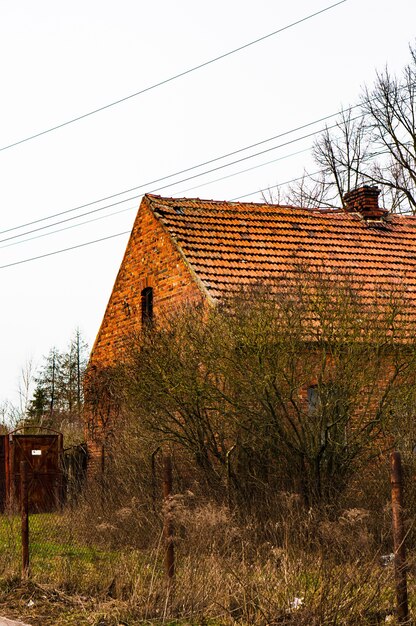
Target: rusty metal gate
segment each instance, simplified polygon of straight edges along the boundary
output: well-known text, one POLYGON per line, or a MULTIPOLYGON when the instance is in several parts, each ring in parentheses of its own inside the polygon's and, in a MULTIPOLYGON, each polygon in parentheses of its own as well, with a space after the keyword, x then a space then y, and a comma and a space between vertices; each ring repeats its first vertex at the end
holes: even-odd
POLYGON ((5 506, 6 496, 6 469, 5 465, 6 461, 5 456, 6 435, 0 435, 0 512, 4 510, 5 506))
POLYGON ((14 431, 6 436, 5 454, 6 480, 6 501, 11 502, 18 502, 20 497, 20 464, 22 460, 27 462, 29 510, 34 513, 49 512, 56 510, 61 505, 63 498, 63 475, 61 463, 63 444, 62 434, 51 430, 46 434, 24 434, 14 431))

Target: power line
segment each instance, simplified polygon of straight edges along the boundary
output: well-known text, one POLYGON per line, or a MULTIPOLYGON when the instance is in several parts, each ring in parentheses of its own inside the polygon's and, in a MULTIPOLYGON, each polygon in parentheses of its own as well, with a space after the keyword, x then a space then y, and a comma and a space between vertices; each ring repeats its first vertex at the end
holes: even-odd
MULTIPOLYGON (((58 250, 45 254, 33 257, 19 261, 0 266, 0 269, 3 269, 51 256, 55 255, 75 249, 83 247, 117 237, 130 233, 132 231, 123 231, 123 232, 115 234, 102 238, 67 248, 58 250)), ((276 185, 273 185, 272 188, 276 188, 295 182, 304 178, 310 178, 326 171, 322 169, 308 174, 305 173, 298 177, 290 179, 276 185)), ((250 196, 270 190, 270 186, 266 188, 260 189, 253 192, 247 193, 231 199, 230 202, 234 202, 250 196)), ((371 156, 377 156, 385 153, 382 151, 376 152, 371 156)), ((123 201, 114 204, 124 203, 123 201)), ((88 220, 92 222, 97 220, 88 220)), ((291 154, 286 156, 292 156, 291 154)), ((60 229, 65 231, 66 229, 60 229)), ((52 232, 47 234, 53 234, 52 232)), ((1 247, 7 247, 6 245, 1 247)), ((77 226, 83 224, 78 224, 77 226)), ((267 163, 262 165, 269 164, 267 163)), ((123 212, 121 211, 116 213, 123 212)))
MULTIPOLYGON (((175 181, 174 185, 177 184, 188 181, 224 168, 243 162, 247 160, 292 144, 311 137, 323 131, 321 128, 320 130, 309 133, 302 136, 271 147, 235 160, 223 165, 218 166, 205 171, 202 173, 193 175, 185 178, 180 181, 175 181)), ((151 191, 148 193, 153 193, 164 190, 167 186, 171 188, 172 184, 168 184, 151 191)), ((336 127, 338 125, 336 124, 326 127, 328 130, 336 127)))
POLYGON ((0 243, 13 240, 17 238, 47 229, 79 218, 99 212, 108 208, 111 208, 132 200, 138 199, 141 195, 141 194, 133 196, 120 201, 115 202, 108 205, 91 210, 84 213, 61 220, 48 225, 43 226, 15 235, 1 239, 0 238, 0 243))
MULTIPOLYGON (((271 187, 272 189, 276 188, 295 182, 304 178, 310 178, 313 176, 323 173, 324 170, 320 170, 306 175, 304 174, 296 178, 291 179, 278 184, 271 187)), ((258 193, 262 193, 269 190, 271 188, 269 187, 261 189, 230 199, 230 202, 238 201, 244 198, 249 197, 258 193)))
MULTIPOLYGON (((18 241, 14 241, 0 246, 1 249, 18 245, 25 243, 44 237, 62 232, 108 218, 138 208, 134 204, 133 206, 110 213, 106 215, 87 220, 82 222, 54 230, 50 232, 44 233, 18 241)), ((233 173, 192 187, 175 193, 176 195, 215 183, 233 177, 237 176, 242 174, 268 165, 305 152, 310 150, 310 148, 304 149, 252 167, 241 170, 233 173)), ((31 233, 24 233, 19 236, 23 236, 31 233)), ((64 222, 58 222, 53 225, 57 225, 64 222)), ((49 227, 53 227, 52 223, 49 227)), ((127 202, 127 200, 121 202, 127 202)))
MULTIPOLYGON (((0 269, 4 269, 10 267, 22 264, 47 257, 55 255, 104 241, 131 233, 131 231, 123 231, 123 232, 112 235, 73 246, 30 258, 0 266, 0 269)), ((320 174, 324 171, 322 169, 309 174, 302 174, 301 176, 287 180, 272 187, 273 188, 277 188, 300 180, 305 177, 309 178, 320 174)), ((234 202, 250 196, 267 191, 271 188, 269 187, 261 189, 230 199, 229 202, 234 202)), ((375 155, 382 154, 376 151, 375 155)), ((89 220, 93 222, 97 220, 89 220)))
MULTIPOLYGON (((231 202, 254 195, 258 193, 262 193, 271 189, 278 188, 284 185, 292 183, 302 179, 303 178, 312 178, 312 177, 323 173, 328 170, 325 168, 309 174, 305 173, 299 177, 283 182, 273 186, 257 190, 234 198, 230 200, 231 202)), ((367 156, 367 160, 371 160, 375 157, 387 154, 389 154, 389 151, 382 150, 371 153, 367 156)), ((356 117, 352 119, 357 119, 356 117)))
MULTIPOLYGON (((112 235, 73 246, 48 253, 14 262, 0 266, 0 270, 48 257, 90 245, 131 233, 131 231, 124 231, 112 235)), ((268 190, 268 188, 265 188, 240 197, 231 199, 230 202, 232 202, 248 196, 268 190)), ((294 178, 278 185, 279 186, 300 180, 303 176, 294 178)), ((320 173, 320 171, 307 175, 310 177, 320 173)))
POLYGON ((252 46, 317 16, 338 6, 348 0, 339 0, 339 1, 318 11, 267 34, 211 59, 174 75, 168 78, 153 84, 136 92, 81 115, 39 132, 0 148, 0 152, 11 148, 37 138, 74 123, 110 108, 162 86, 187 75, 252 46))
POLYGON ((55 251, 34 257, 29 258, 15 262, 0 266, 0 269, 4 269, 10 267, 26 263, 36 260, 48 257, 72 250, 90 245, 118 237, 123 235, 130 234, 131 231, 124 231, 119 233, 115 234, 102 238, 91 241, 55 251))
POLYGON ((187 192, 219 182, 260 168, 303 153, 310 151, 310 147, 303 149, 263 163, 247 168, 238 171, 212 180, 180 191, 174 192, 174 197, 181 196, 179 195, 187 192))
POLYGON ((108 218, 132 210, 137 209, 136 205, 102 216, 91 219, 75 224, 46 233, 43 233, 20 241, 16 241, 0 246, 0 250, 1 249, 18 245, 32 241, 41 238, 62 232, 82 226, 88 224, 108 218))
MULTIPOLYGON (((45 221, 92 206, 101 202, 104 202, 139 189, 173 178, 229 157, 272 141, 305 129, 314 125, 350 111, 359 106, 358 104, 325 116, 270 137, 241 148, 232 151, 178 171, 133 187, 69 209, 0 231, 0 235, 45 221)), ((323 130, 320 129, 313 134, 317 134, 323 130)), ((183 181, 175 181, 173 184, 181 183, 183 181)))
MULTIPOLYGON (((0 231, 0 235, 61 216, 114 198, 139 189, 158 183, 221 160, 274 140, 304 129, 342 114, 351 112, 353 110, 361 106, 359 103, 286 131, 246 146, 213 158, 168 175, 143 183, 139 185, 72 208, 0 231)), ((194 177, 173 182, 173 183, 149 192, 152 193, 182 182, 198 177, 216 170, 210 170, 207 172, 203 172, 194 177)), ((324 129, 320 129, 309 135, 305 135, 299 138, 299 140, 336 127, 339 124, 334 124, 324 129)), ((137 195, 115 204, 120 204, 129 200, 139 198, 142 194, 137 195)), ((349 121, 353 121, 365 116, 365 114, 360 114, 349 121)), ((235 161, 220 167, 227 167, 239 161, 235 161)), ((263 153, 259 152, 246 158, 251 158, 263 153)), ((88 213, 78 216, 79 218, 88 213)), ((373 97, 370 101, 376 100, 373 97)))
MULTIPOLYGON (((18 245, 44 237, 62 232, 108 218, 137 208, 137 204, 133 206, 98 217, 65 227, 18 241, 14 241, 0 246, 1 249, 18 245)), ((242 174, 280 161, 285 159, 305 152, 310 150, 310 147, 304 149, 257 165, 252 167, 241 170, 233 173, 192 187, 181 191, 175 192, 174 196, 199 188, 204 187, 211 184, 237 176, 242 174)), ((64 221, 60 222, 56 222, 53 226, 52 224, 45 228, 51 227, 60 223, 64 223, 64 221)), ((23 233, 19 236, 23 236, 36 231, 31 231, 26 233, 23 233)), ((123 203, 129 201, 127 199, 119 203, 123 203)), ((78 215, 77 217, 82 217, 82 215, 78 215)), ((102 207, 106 209, 110 207, 102 207)))
MULTIPOLYGON (((323 130, 319 130, 302 136, 263 150, 251 155, 245 156, 225 164, 214 167, 201 173, 195 174, 174 182, 155 188, 147 193, 153 193, 161 191, 175 184, 179 184, 225 168, 245 161, 297 142, 315 135, 323 130)), ((50 228, 57 225, 71 221, 90 214, 96 213, 131 200, 139 198, 142 194, 138 194, 116 202, 86 212, 81 214, 60 220, 57 222, 36 228, 25 232, 0 239, 0 243, 12 240, 36 232, 50 228)), ((336 127, 337 124, 325 127, 329 130, 336 127)), ((8 232, 13 229, 9 229, 9 231, 3 231, 3 233, 8 232)), ((16 230, 17 227, 12 230, 16 230)))

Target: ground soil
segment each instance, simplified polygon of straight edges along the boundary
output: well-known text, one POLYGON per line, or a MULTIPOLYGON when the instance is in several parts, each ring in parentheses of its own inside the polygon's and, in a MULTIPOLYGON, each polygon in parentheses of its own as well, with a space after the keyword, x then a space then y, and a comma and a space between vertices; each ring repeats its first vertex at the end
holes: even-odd
POLYGON ((116 601, 100 601, 80 596, 73 596, 51 588, 38 586, 32 583, 23 584, 17 581, 1 588, 0 593, 0 615, 12 619, 20 620, 31 626, 136 626, 139 622, 125 619, 122 614, 127 612, 127 607, 116 601))

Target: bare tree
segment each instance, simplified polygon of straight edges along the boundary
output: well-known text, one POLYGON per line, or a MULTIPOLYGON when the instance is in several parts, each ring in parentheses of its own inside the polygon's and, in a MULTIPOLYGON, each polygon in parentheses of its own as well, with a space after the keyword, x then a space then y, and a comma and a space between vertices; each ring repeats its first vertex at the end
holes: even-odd
POLYGON ((344 206, 343 195, 361 184, 381 185, 384 204, 396 212, 416 212, 416 47, 410 47, 411 60, 405 67, 400 77, 392 75, 387 68, 377 75, 373 86, 364 90, 359 105, 344 110, 334 128, 327 128, 314 144, 313 153, 314 161, 320 168, 317 174, 305 173, 301 181, 291 186, 287 193, 287 202, 306 207, 325 207, 344 206))
POLYGON ((318 172, 310 175, 306 172, 302 179, 291 186, 288 193, 288 201, 292 204, 308 208, 325 207, 331 208, 335 205, 344 205, 343 195, 357 187, 364 178, 363 172, 370 157, 370 149, 368 135, 364 117, 359 112, 357 116, 357 107, 351 107, 341 113, 340 120, 336 123, 335 128, 327 128, 317 140, 313 148, 313 155, 314 161, 320 168, 318 172))
POLYGON ((7 400, 5 400, 0 403, 0 433, 4 434, 18 427, 22 416, 18 406, 14 404, 7 400))
POLYGON ((20 377, 18 383, 18 408, 21 420, 25 416, 29 406, 34 382, 34 373, 35 375, 33 359, 29 358, 21 368, 20 377))
POLYGON ((397 211, 411 209, 412 213, 416 211, 416 47, 410 48, 412 61, 404 68, 402 77, 398 78, 390 73, 387 67, 382 73, 377 74, 376 82, 371 90, 366 89, 362 98, 362 110, 367 121, 369 137, 377 155, 373 162, 368 174, 371 181, 389 189, 395 202, 394 206, 397 211))

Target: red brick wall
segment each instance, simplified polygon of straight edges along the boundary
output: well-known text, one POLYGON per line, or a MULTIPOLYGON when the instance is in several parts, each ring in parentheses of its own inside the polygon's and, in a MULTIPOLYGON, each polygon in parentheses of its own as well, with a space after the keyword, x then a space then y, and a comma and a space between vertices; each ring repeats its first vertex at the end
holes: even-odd
MULTIPOLYGON (((146 287, 153 287, 153 314, 155 322, 159 313, 171 310, 186 301, 204 298, 205 296, 191 270, 162 224, 150 209, 146 198, 143 197, 120 269, 117 276, 91 355, 89 365, 89 374, 93 374, 94 366, 107 368, 122 358, 129 335, 141 328, 141 292, 146 287)), ((85 419, 90 458, 90 475, 95 473, 102 465, 102 446, 106 438, 106 431, 111 430, 111 425, 104 426, 98 412, 85 404, 85 419)), ((87 387, 89 378, 87 373, 87 387)))
POLYGON ((126 337, 132 332, 140 329, 141 321, 141 292, 146 287, 153 287, 153 310, 155 320, 160 312, 174 308, 184 301, 203 297, 203 294, 181 254, 149 207, 145 197, 140 206, 128 245, 99 331, 91 355, 90 364, 112 365, 122 354, 126 337))

